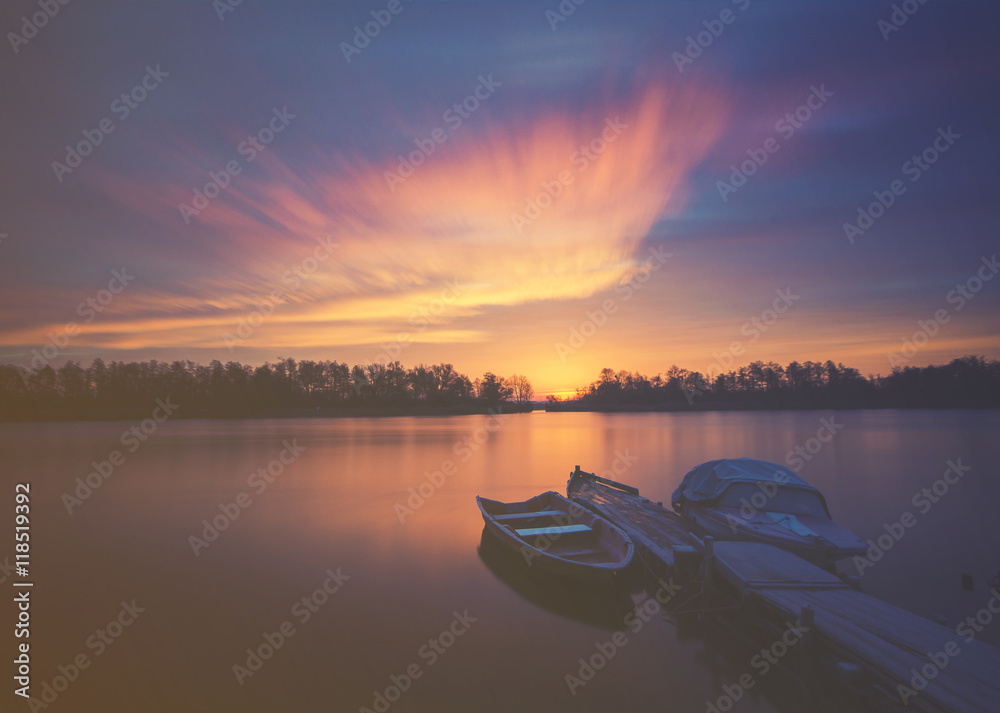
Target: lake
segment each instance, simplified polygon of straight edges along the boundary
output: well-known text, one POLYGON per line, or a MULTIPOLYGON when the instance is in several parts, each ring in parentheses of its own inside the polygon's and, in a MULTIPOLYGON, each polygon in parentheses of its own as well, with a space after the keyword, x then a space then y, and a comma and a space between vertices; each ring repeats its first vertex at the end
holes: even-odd
MULTIPOLYGON (((47 695, 53 711, 470 711, 699 711, 748 666, 745 660, 726 661, 714 637, 686 631, 661 615, 632 628, 621 625, 622 602, 567 587, 555 596, 482 540, 483 523, 474 496, 520 501, 545 490, 563 491, 574 465, 636 485, 645 496, 665 502, 688 469, 708 459, 747 456, 783 463, 790 451, 801 476, 824 491, 835 519, 865 540, 881 536, 908 511, 917 522, 862 575, 864 591, 922 615, 944 617, 952 626, 984 606, 1000 566, 1000 411, 888 411, 645 414, 535 413, 514 415, 324 420, 151 421, 131 435, 132 422, 0 424, 4 509, 12 513, 15 482, 31 482, 31 659, 33 696, 47 695), (592 678, 571 690, 566 677, 610 640, 617 627, 628 639, 592 678), (953 484, 936 485, 951 461, 965 474, 953 484), (972 575, 972 592, 962 587, 962 574, 972 575)), ((761 686, 736 704, 740 711, 784 710, 761 686)), ((9 596, 4 596, 4 628, 17 617, 9 596)), ((1000 644, 1000 622, 978 638, 1000 644)), ((624 612, 645 596, 631 591, 624 612)))

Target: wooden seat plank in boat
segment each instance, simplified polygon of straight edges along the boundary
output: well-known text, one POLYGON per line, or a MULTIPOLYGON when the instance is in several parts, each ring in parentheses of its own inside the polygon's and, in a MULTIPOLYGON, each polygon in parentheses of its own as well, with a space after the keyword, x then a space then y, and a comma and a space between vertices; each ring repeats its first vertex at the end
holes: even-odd
POLYGON ((598 555, 602 554, 600 550, 596 550, 592 548, 566 551, 560 551, 557 553, 559 557, 564 558, 581 557, 585 556, 598 555))
POLYGON ((593 529, 583 524, 573 524, 575 525, 557 526, 551 526, 519 529, 515 530, 516 534, 521 537, 529 537, 541 535, 554 535, 589 532, 593 529))
POLYGON ((562 511, 552 509, 542 511, 534 512, 516 513, 497 515, 493 518, 498 521, 504 521, 522 519, 528 519, 536 517, 551 517, 566 514, 562 511))

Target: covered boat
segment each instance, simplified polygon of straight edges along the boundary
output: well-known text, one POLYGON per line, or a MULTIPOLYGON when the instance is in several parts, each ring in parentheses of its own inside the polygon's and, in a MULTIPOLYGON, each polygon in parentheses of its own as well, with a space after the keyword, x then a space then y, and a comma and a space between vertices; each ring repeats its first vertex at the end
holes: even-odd
POLYGON ((771 544, 827 567, 840 559, 865 553, 867 547, 857 536, 833 522, 824 495, 788 468, 774 463, 748 458, 712 460, 697 466, 687 473, 672 497, 673 508, 684 516, 702 534, 725 540, 748 540, 771 544))
POLYGON ((635 548, 628 536, 618 527, 587 509, 553 491, 549 491, 522 502, 505 503, 476 496, 487 529, 502 543, 522 556, 526 564, 552 573, 588 579, 605 579, 626 568, 632 560, 635 548))

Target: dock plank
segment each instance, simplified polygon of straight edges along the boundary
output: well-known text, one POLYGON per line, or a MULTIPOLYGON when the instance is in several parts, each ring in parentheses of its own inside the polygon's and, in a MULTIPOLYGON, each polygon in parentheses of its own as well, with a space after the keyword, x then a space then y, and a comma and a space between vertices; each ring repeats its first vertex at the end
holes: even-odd
MULTIPOLYGON (((853 660, 879 676, 893 692, 898 684, 909 686, 914 669, 918 671, 928 662, 928 654, 941 652, 949 641, 960 641, 954 631, 870 596, 853 590, 827 591, 782 590, 755 590, 750 594, 776 610, 780 616, 797 617, 804 606, 813 609, 815 616, 815 630, 823 645, 835 651, 845 660, 853 660)), ((961 640, 959 653, 928 683, 928 687, 910 699, 908 707, 918 710, 996 712, 1000 703, 1000 650, 978 642, 967 643, 961 640)))
POLYGON ((717 572, 735 588, 741 592, 748 588, 777 588, 781 587, 819 589, 849 588, 839 577, 792 554, 767 544, 750 542, 727 541, 714 543, 715 565, 717 572))

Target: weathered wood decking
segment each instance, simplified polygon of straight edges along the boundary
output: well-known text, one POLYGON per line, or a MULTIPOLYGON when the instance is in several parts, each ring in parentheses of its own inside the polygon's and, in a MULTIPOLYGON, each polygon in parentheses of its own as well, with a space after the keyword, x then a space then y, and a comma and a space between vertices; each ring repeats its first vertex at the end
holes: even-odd
POLYGON ((808 650, 825 669, 848 673, 850 690, 879 698, 878 709, 938 713, 997 713, 1000 709, 1000 649, 976 641, 968 642, 952 630, 858 591, 836 576, 789 553, 766 544, 739 542, 703 543, 691 534, 680 516, 643 497, 633 488, 622 489, 612 482, 576 470, 567 488, 568 495, 585 503, 627 532, 654 574, 676 573, 676 555, 696 549, 702 562, 697 580, 685 577, 713 601, 730 600, 765 630, 780 634, 791 620, 799 627, 804 616, 809 639, 808 650), (927 681, 920 691, 912 681, 927 681), (936 656, 939 666, 933 663, 930 655, 936 656))
POLYGON ((629 486, 623 486, 578 470, 581 477, 572 478, 566 490, 570 499, 583 498, 588 506, 620 527, 628 533, 637 549, 670 568, 675 567, 673 548, 680 545, 694 546, 698 541, 690 534, 681 517, 665 509, 660 505, 640 496, 638 490, 629 486))

